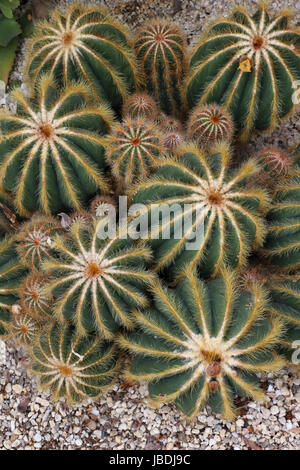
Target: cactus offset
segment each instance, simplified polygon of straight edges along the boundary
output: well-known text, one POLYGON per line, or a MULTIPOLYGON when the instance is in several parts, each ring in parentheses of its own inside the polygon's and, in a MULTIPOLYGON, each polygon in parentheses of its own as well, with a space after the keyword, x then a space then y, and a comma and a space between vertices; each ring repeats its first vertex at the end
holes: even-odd
POLYGON ((84 336, 88 332, 98 331, 105 337, 112 338, 115 331, 121 326, 128 328, 133 328, 133 321, 130 314, 130 309, 135 306, 142 306, 148 303, 144 289, 153 280, 153 275, 149 272, 145 271, 144 266, 150 255, 149 250, 141 246, 135 247, 130 240, 120 239, 118 235, 103 239, 101 232, 106 230, 106 220, 101 218, 88 226, 79 222, 72 224, 68 236, 62 237, 57 236, 54 245, 57 254, 57 258, 44 263, 45 270, 50 272, 54 279, 48 284, 48 291, 56 299, 54 313, 58 319, 72 321, 76 327, 79 334, 84 336))
POLYGON ((18 294, 20 299, 18 302, 22 310, 29 318, 33 319, 39 323, 44 323, 52 319, 53 319, 53 298, 45 291, 49 281, 49 277, 43 273, 35 272, 31 272, 25 279, 18 290, 18 294))
POLYGON ((64 396, 69 403, 75 403, 87 398, 96 398, 104 390, 112 385, 119 373, 120 367, 115 346, 99 337, 90 336, 83 338, 78 337, 70 325, 56 323, 41 331, 35 343, 31 349, 31 371, 38 376, 40 387, 50 389, 54 401, 64 396))
POLYGON ((122 113, 123 117, 129 117, 133 119, 143 118, 149 120, 154 120, 158 114, 158 110, 157 106, 155 102, 151 96, 144 93, 134 93, 128 97, 123 106, 122 113))
POLYGON ((230 141, 233 135, 234 127, 230 114, 223 107, 212 104, 210 105, 201 105, 195 108, 190 117, 187 128, 187 135, 190 140, 194 140, 198 145, 203 146, 214 142, 223 141, 230 141))
POLYGON ((294 82, 300 79, 300 35, 298 30, 289 26, 289 17, 285 11, 275 18, 270 18, 265 4, 261 4, 256 14, 252 17, 242 8, 237 8, 229 19, 222 19, 217 21, 203 38, 195 45, 190 62, 190 69, 186 85, 186 93, 189 106, 193 107, 199 103, 216 103, 224 105, 233 116, 237 130, 241 139, 246 140, 254 128, 263 130, 272 129, 277 125, 278 121, 294 109, 294 105, 292 99, 294 82))
POLYGON ((248 179, 252 177, 259 170, 253 160, 246 161, 239 169, 233 171, 230 167, 230 148, 224 144, 219 144, 207 155, 195 146, 186 146, 177 160, 167 158, 157 162, 157 167, 150 179, 134 186, 131 191, 132 202, 145 204, 147 209, 145 217, 150 216, 152 204, 167 205, 171 213, 169 217, 163 217, 162 221, 152 233, 149 242, 154 252, 154 269, 179 278, 188 266, 198 266, 200 274, 205 277, 216 276, 224 262, 234 268, 240 268, 244 266, 251 247, 262 245, 265 231, 263 218, 260 213, 268 206, 268 197, 265 191, 258 187, 249 189, 244 186, 248 179), (194 245, 188 247, 189 243, 194 245), (167 233, 168 237, 163 236, 167 233))
POLYGON ((107 11, 101 7, 75 4, 68 6, 65 13, 58 9, 54 10, 49 21, 43 21, 37 24, 33 37, 29 41, 27 47, 27 73, 31 81, 36 82, 42 74, 50 72, 61 84, 68 85, 74 80, 83 80, 87 83, 95 98, 100 101, 107 100, 116 111, 120 111, 123 102, 134 89, 138 83, 138 74, 136 61, 132 47, 129 31, 115 19, 108 15, 107 11))
POLYGON ((113 174, 119 182, 121 187, 125 188, 133 182, 141 179, 147 176, 152 168, 155 167, 158 158, 163 150, 162 139, 162 135, 155 123, 147 121, 141 118, 137 120, 133 120, 129 118, 125 118, 123 122, 114 126, 111 133, 107 139, 107 159, 111 166, 113 174))
POLYGON ((259 372, 279 370, 285 362, 273 350, 282 333, 282 323, 277 319, 268 320, 263 316, 266 305, 266 295, 260 287, 256 286, 249 292, 237 292, 234 277, 225 271, 221 277, 206 284, 198 279, 190 271, 187 278, 183 280, 175 290, 167 290, 158 284, 154 290, 154 307, 150 310, 135 313, 135 317, 140 328, 137 332, 121 336, 119 340, 120 345, 135 354, 132 365, 126 375, 127 380, 147 380, 151 402, 155 405, 173 401, 186 416, 193 418, 207 404, 228 419, 234 418, 236 412, 233 402, 235 394, 261 400, 265 397, 254 374, 259 372))
POLYGON ((182 115, 183 102, 181 94, 181 88, 186 70, 186 63, 185 59, 186 51, 186 41, 183 33, 178 26, 162 19, 159 19, 140 28, 135 41, 135 47, 137 56, 141 63, 146 82, 146 87, 149 94, 154 96, 162 111, 171 114, 182 115))
POLYGON ((74 84, 62 91, 57 91, 55 83, 45 75, 40 81, 33 99, 28 100, 19 89, 12 92, 18 104, 18 111, 16 115, 4 113, 0 114, 0 125, 4 138, 0 146, 0 182, 6 189, 14 192, 16 209, 22 214, 28 214, 39 209, 48 214, 57 212, 64 209, 80 209, 87 198, 95 194, 100 187, 105 191, 108 187, 101 170, 105 167, 104 146, 104 138, 99 134, 105 134, 110 128, 112 121, 111 112, 104 106, 89 106, 89 92, 83 84, 74 84))

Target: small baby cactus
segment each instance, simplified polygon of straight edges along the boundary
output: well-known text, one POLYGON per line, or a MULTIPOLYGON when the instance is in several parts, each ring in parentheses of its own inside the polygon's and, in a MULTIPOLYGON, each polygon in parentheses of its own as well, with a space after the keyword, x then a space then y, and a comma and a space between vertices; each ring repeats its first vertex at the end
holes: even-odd
POLYGON ((16 248, 22 263, 31 268, 39 270, 42 262, 52 257, 53 255, 53 241, 55 234, 59 233, 62 229, 59 221, 52 217, 39 214, 35 214, 31 219, 23 224, 16 236, 17 244, 16 248))
POLYGON ((125 118, 123 123, 115 125, 107 139, 107 157, 108 161, 111 166, 113 174, 119 182, 122 188, 126 188, 132 183, 147 176, 152 168, 155 167, 158 158, 163 150, 162 139, 162 135, 155 123, 147 121, 141 118, 137 120, 133 120, 130 118, 125 118))
POLYGON ((210 105, 200 105, 193 111, 190 117, 187 128, 187 135, 190 140, 194 140, 199 146, 205 146, 205 145, 220 141, 230 141, 233 135, 234 127, 230 114, 223 107, 212 104, 210 105))
POLYGON ((168 114, 181 115, 183 104, 181 93, 181 88, 186 70, 186 64, 185 60, 186 52, 186 41, 183 33, 178 26, 162 19, 158 19, 140 28, 135 41, 135 47, 137 56, 142 66, 147 90, 150 95, 154 96, 162 111, 168 114))
POLYGON ((53 299, 46 291, 46 287, 49 281, 49 277, 43 273, 35 272, 31 272, 24 280, 18 291, 19 299, 20 297, 19 304, 24 314, 40 323, 44 323, 49 320, 53 319, 53 299))
POLYGON ((13 95, 18 104, 16 115, 0 113, 0 129, 5 137, 0 144, 0 182, 5 189, 14 193, 16 207, 21 215, 27 215, 37 210, 50 214, 66 209, 80 210, 87 199, 96 194, 97 190, 108 191, 108 186, 102 173, 105 166, 104 145, 103 135, 110 129, 112 122, 112 112, 102 105, 91 106, 89 91, 86 86, 79 83, 71 85, 65 90, 59 91, 56 84, 48 76, 44 76, 36 87, 33 99, 26 98, 20 89, 14 90, 13 95))
POLYGON ((57 400, 61 397, 65 397, 69 403, 76 403, 88 398, 95 398, 104 390, 113 384, 120 372, 120 366, 115 345, 104 340, 99 336, 78 337, 70 325, 56 323, 43 329, 30 350, 31 358, 31 372, 38 376, 40 387, 50 389, 53 400, 57 400))
POLYGON ((129 117, 133 119, 143 118, 147 120, 155 120, 158 113, 158 109, 156 104, 152 97, 144 93, 134 93, 128 97, 123 106, 122 113, 123 117, 129 117))
POLYGON ((207 283, 198 280, 191 271, 175 290, 166 289, 158 283, 153 290, 154 298, 154 307, 150 310, 134 312, 139 331, 121 335, 118 343, 135 355, 133 361, 125 376, 128 381, 147 381, 151 403, 155 406, 174 401, 178 408, 189 418, 196 417, 205 405, 209 405, 217 412, 222 413, 225 419, 233 419, 236 413, 234 398, 236 394, 256 400, 264 400, 264 394, 259 386, 259 382, 255 374, 268 371, 278 371, 285 362, 273 351, 282 333, 282 324, 277 318, 265 319, 264 312, 267 304, 265 292, 257 285, 247 292, 237 292, 235 279, 231 274, 225 271, 221 277, 207 283))

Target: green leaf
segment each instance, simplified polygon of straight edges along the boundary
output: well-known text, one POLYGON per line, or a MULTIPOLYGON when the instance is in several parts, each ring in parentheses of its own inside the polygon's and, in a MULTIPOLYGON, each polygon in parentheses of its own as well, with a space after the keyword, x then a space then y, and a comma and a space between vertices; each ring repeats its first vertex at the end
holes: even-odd
POLYGON ((10 19, 13 18, 13 13, 12 11, 13 9, 18 7, 20 3, 20 1, 18 0, 0 0, 0 8, 2 12, 5 17, 10 19))
POLYGON ((18 44, 18 40, 19 39, 15 38, 5 47, 0 47, 0 65, 1 63, 0 72, 0 81, 3 81, 6 85, 8 78, 9 74, 13 65, 15 57, 18 44))
POLYGON ((19 25, 14 19, 10 19, 2 17, 1 19, 0 17, 0 46, 6 47, 10 42, 10 41, 21 33, 21 29, 19 25))

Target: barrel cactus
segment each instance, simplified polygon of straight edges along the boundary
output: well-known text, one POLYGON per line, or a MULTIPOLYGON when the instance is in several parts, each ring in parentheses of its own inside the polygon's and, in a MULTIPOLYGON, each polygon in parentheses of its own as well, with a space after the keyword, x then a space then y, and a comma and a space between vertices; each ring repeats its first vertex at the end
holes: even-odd
POLYGON ((134 119, 143 118, 149 120, 155 120, 158 114, 158 110, 157 106, 155 102, 151 96, 145 93, 137 92, 129 96, 123 105, 122 114, 125 118, 127 116, 134 119))
POLYGON ((283 184, 279 184, 275 191, 273 204, 267 215, 268 223, 268 232, 262 252, 262 255, 273 265, 285 271, 294 271, 298 269, 300 265, 300 234, 299 229, 300 225, 299 221, 300 211, 300 177, 296 176, 283 184))
POLYGON ((78 334, 83 336, 96 330, 108 339, 112 338, 114 333, 119 327, 132 328, 134 324, 130 312, 133 307, 147 305, 146 288, 153 279, 153 275, 144 269, 146 261, 150 258, 149 250, 142 246, 134 246, 131 240, 122 238, 117 234, 105 234, 107 224, 105 218, 96 218, 95 222, 87 225, 79 221, 73 224, 67 236, 57 236, 54 242, 57 258, 44 263, 44 270, 53 275, 53 280, 49 282, 47 290, 55 298, 54 314, 61 321, 67 320, 73 322, 77 329, 78 334))
POLYGON ((234 127, 231 116, 224 107, 212 104, 210 105, 201 105, 195 108, 190 117, 187 128, 187 135, 190 140, 194 140, 198 145, 203 146, 220 141, 230 141, 233 135, 234 127))
POLYGON ((30 220, 22 224, 16 236, 17 243, 16 247, 19 257, 23 264, 27 266, 31 269, 39 270, 43 261, 53 256, 53 250, 52 245, 55 234, 56 234, 63 230, 58 220, 53 217, 40 214, 34 214, 30 220))
POLYGON ((74 4, 67 7, 65 12, 58 8, 51 13, 49 20, 38 23, 32 36, 27 45, 27 75, 34 84, 46 72, 50 72, 55 79, 64 85, 69 85, 74 80, 83 80, 87 83, 95 98, 99 101, 107 100, 112 107, 119 113, 123 102, 127 97, 129 93, 133 92, 138 82, 138 71, 129 31, 115 19, 109 15, 103 7, 74 4))
POLYGON ((39 272, 31 272, 24 280, 18 290, 19 302, 22 312, 30 318, 41 324, 49 321, 54 318, 52 314, 53 308, 53 297, 47 293, 46 288, 49 282, 49 277, 43 273, 39 272))
POLYGON ((104 106, 91 106, 88 89, 80 83, 71 85, 66 89, 59 92, 55 83, 48 76, 44 76, 40 81, 33 99, 26 98, 20 89, 14 90, 13 95, 18 104, 18 111, 16 115, 0 113, 0 128, 4 137, 0 145, 0 182, 5 189, 14 193, 16 207, 22 216, 40 209, 48 214, 57 212, 64 209, 80 209, 85 201, 100 189, 109 190, 101 170, 105 167, 103 135, 109 130, 112 123, 111 111, 104 106))
POLYGON ((174 290, 164 288, 159 284, 153 289, 154 297, 154 305, 152 309, 134 313, 139 327, 139 331, 121 335, 119 341, 120 345, 134 354, 134 359, 126 375, 127 380, 147 381, 152 404, 157 405, 173 401, 186 416, 193 418, 207 403, 216 411, 222 413, 226 419, 233 419, 235 414, 234 399, 235 394, 250 397, 256 400, 262 400, 264 396, 255 373, 266 371, 275 371, 281 368, 284 362, 273 350, 282 333, 282 323, 274 317, 270 321, 263 316, 266 305, 266 295, 260 287, 256 286, 249 292, 237 291, 235 278, 225 270, 223 276, 206 283, 198 280, 192 271, 174 290))
POLYGON ((26 314, 21 313, 13 315, 10 323, 9 338, 14 340, 17 344, 22 346, 29 347, 35 342, 38 335, 40 331, 40 324, 30 316, 26 314))
POLYGON ((247 188, 245 184, 258 170, 256 163, 252 160, 247 161, 238 169, 234 171, 230 168, 230 147, 224 144, 218 144, 208 155, 191 144, 186 146, 178 158, 166 158, 159 161, 151 178, 136 185, 129 193, 133 203, 141 203, 146 206, 140 218, 151 218, 152 225, 151 234, 146 234, 149 238, 149 242, 154 252, 154 269, 174 278, 180 278, 188 266, 198 267, 202 277, 216 276, 224 263, 233 268, 241 268, 245 263, 251 247, 261 245, 264 239, 265 228, 262 213, 268 205, 268 194, 258 187, 247 188))
POLYGON ((31 372, 37 375, 41 388, 50 389, 54 401, 64 396, 69 403, 75 403, 88 398, 96 398, 104 390, 111 386, 119 373, 119 363, 115 344, 106 341, 100 336, 95 337, 91 336, 83 338, 78 337, 70 325, 55 323, 50 326, 44 328, 39 334, 30 351, 31 357, 31 372))
POLYGON ((183 103, 181 89, 186 69, 186 43, 184 35, 180 28, 174 24, 162 19, 158 19, 140 28, 135 41, 135 47, 137 56, 142 66, 148 93, 154 96, 162 111, 168 114, 178 115, 182 114, 183 103))
POLYGON ((268 294, 268 305, 267 312, 273 316, 280 319, 285 325, 284 333, 280 340, 279 344, 280 350, 286 358, 288 363, 293 364, 294 341, 300 340, 300 278, 299 273, 288 275, 265 264, 256 263, 250 265, 239 275, 239 286, 246 290, 257 284, 262 285, 268 294))
POLYGON ((262 3, 257 11, 252 17, 242 8, 237 8, 229 19, 224 19, 217 21, 195 46, 191 56, 189 74, 186 83, 186 95, 190 108, 200 103, 218 103, 224 106, 232 113, 237 130, 242 140, 246 140, 253 129, 265 130, 274 128, 278 121, 289 113, 294 107, 292 98, 294 82, 300 79, 300 35, 298 30, 289 26, 289 18, 286 10, 275 18, 270 18, 266 4, 262 3))
POLYGON ((111 167, 113 174, 120 184, 121 188, 126 188, 133 182, 147 176, 152 168, 155 167, 157 160, 163 150, 162 135, 155 123, 146 120, 142 118, 136 120, 129 118, 125 118, 123 122, 115 125, 107 139, 107 159, 111 167))

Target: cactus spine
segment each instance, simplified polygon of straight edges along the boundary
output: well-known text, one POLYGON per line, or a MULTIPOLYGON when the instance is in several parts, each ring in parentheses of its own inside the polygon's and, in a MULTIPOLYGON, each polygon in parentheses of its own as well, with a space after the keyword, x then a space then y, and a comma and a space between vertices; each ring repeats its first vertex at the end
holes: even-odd
POLYGON ((95 330, 108 339, 112 338, 114 333, 119 327, 132 328, 134 324, 130 314, 131 307, 148 304, 144 289, 153 279, 153 275, 144 269, 146 260, 151 256, 149 250, 142 246, 135 247, 130 240, 122 239, 118 235, 103 239, 102 234, 106 229, 106 220, 101 218, 88 226, 79 221, 71 225, 69 235, 65 237, 56 236, 54 245, 58 258, 44 262, 44 269, 52 274, 54 279, 48 284, 48 291, 56 299, 54 313, 60 321, 72 321, 76 327, 79 334, 84 335, 95 330))
POLYGON ((63 91, 57 91, 55 83, 46 75, 40 81, 33 99, 27 99, 19 89, 13 92, 19 108, 17 115, 0 114, 0 125, 4 138, 0 146, 0 183, 8 190, 14 192, 16 209, 22 214, 27 214, 40 209, 48 214, 64 209, 80 209, 87 198, 95 194, 100 187, 104 192, 109 188, 101 171, 105 165, 103 135, 109 130, 112 122, 111 112, 104 106, 86 106, 89 102, 89 92, 83 84, 74 84, 63 91))
POLYGON ((89 6, 76 4, 69 6, 64 13, 58 9, 54 10, 49 21, 43 21, 37 24, 33 37, 29 40, 27 48, 27 73, 30 79, 34 84, 46 72, 50 72, 61 84, 68 85, 74 80, 83 80, 87 83, 95 98, 101 101, 106 99, 116 111, 120 111, 123 102, 129 93, 133 92, 139 80, 136 61, 132 47, 129 31, 116 20, 108 15, 107 11, 94 5, 89 6))
POLYGON ((151 231, 151 238, 149 242, 154 252, 154 269, 176 277, 181 277, 187 266, 198 267, 201 275, 205 277, 217 275, 224 261, 229 267, 238 268, 244 266, 251 247, 262 245, 265 231, 263 219, 260 213, 268 206, 268 196, 260 187, 248 189, 243 185, 259 170, 253 160, 248 161, 235 171, 230 170, 230 148, 224 144, 220 144, 208 155, 194 146, 186 146, 177 160, 167 158, 157 162, 157 168, 150 179, 134 186, 130 193, 133 203, 141 203, 146 205, 145 217, 154 217, 152 204, 159 205, 163 215, 163 205, 171 206, 170 217, 163 217, 156 229, 151 231))
POLYGON ((88 398, 96 398, 102 391, 111 386, 116 378, 120 368, 116 348, 113 344, 107 342, 100 337, 94 337, 90 336, 85 338, 78 337, 71 326, 54 323, 51 327, 45 328, 39 335, 31 350, 31 356, 32 360, 31 371, 39 376, 39 380, 41 388, 50 388, 54 400, 64 397, 71 403, 78 402, 88 398))
POLYGON ((263 315, 266 305, 266 297, 264 291, 256 285, 250 292, 237 292, 234 277, 225 271, 223 276, 206 284, 198 280, 190 271, 187 278, 183 280, 175 290, 167 290, 158 284, 154 290, 154 307, 150 310, 136 313, 136 320, 140 329, 136 332, 121 336, 119 341, 121 346, 134 353, 135 357, 126 377, 130 380, 146 380, 149 384, 150 399, 154 405, 174 401, 181 411, 190 418, 195 417, 207 403, 216 411, 222 413, 226 419, 232 419, 235 414, 233 399, 236 393, 259 400, 265 398, 254 375, 258 372, 279 370, 285 362, 272 350, 282 333, 282 325, 278 319, 267 320, 263 315))
POLYGON ((241 139, 246 140, 253 129, 265 130, 274 128, 280 119, 288 114, 295 107, 292 100, 294 82, 300 79, 300 31, 289 27, 289 16, 284 12, 275 18, 270 18, 265 4, 262 4, 252 18, 243 8, 237 8, 229 19, 223 19, 216 22, 207 33, 196 45, 191 56, 189 73, 186 85, 186 93, 189 106, 192 107, 199 103, 216 103, 224 105, 232 114, 241 139))
POLYGON ((137 56, 141 63, 143 72, 147 83, 146 87, 149 94, 154 96, 162 111, 168 114, 181 115, 183 103, 181 95, 181 88, 186 70, 186 63, 185 59, 186 51, 186 42, 183 34, 178 26, 167 21, 160 19, 141 27, 138 32, 135 42, 135 47, 137 56))

